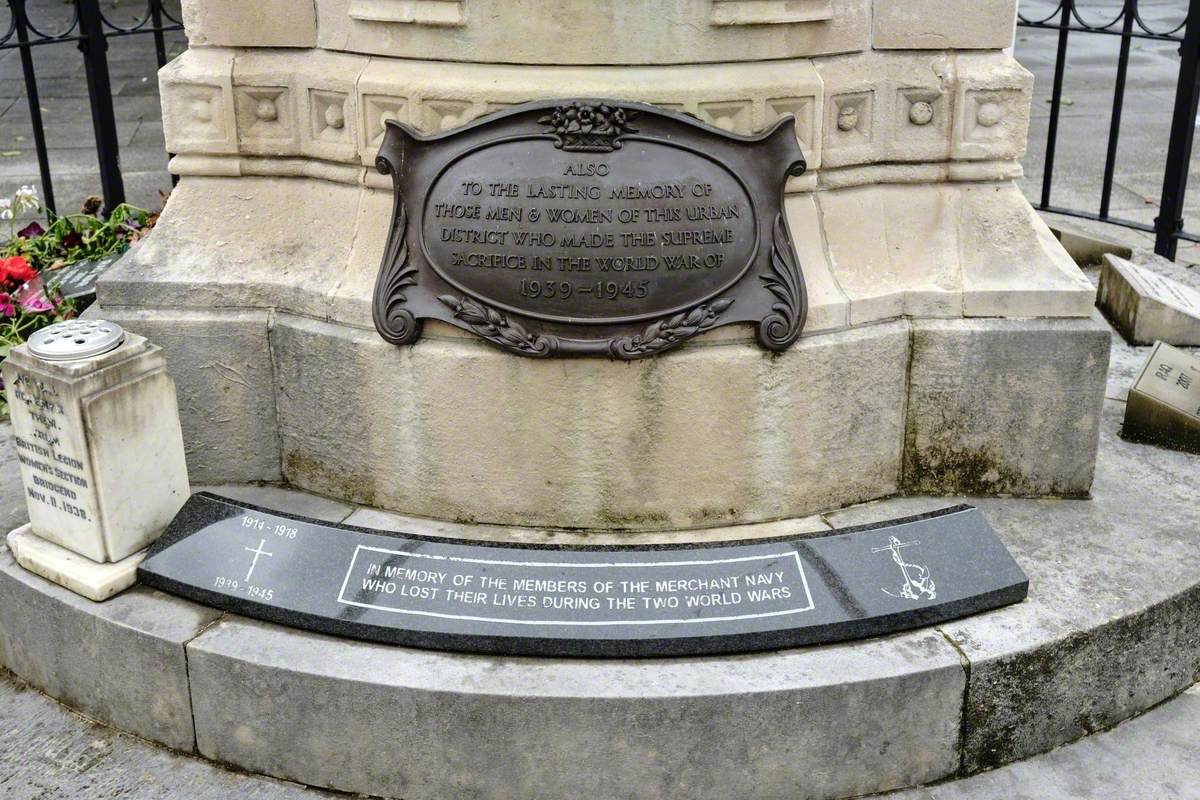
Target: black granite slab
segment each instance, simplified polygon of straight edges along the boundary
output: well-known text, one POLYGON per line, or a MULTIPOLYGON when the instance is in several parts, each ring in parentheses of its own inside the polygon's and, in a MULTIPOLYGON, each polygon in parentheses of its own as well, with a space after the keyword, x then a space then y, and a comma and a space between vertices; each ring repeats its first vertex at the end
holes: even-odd
POLYGON ((868 637, 929 625, 1018 602, 1027 596, 1028 579, 976 508, 963 505, 926 515, 844 530, 820 538, 778 538, 698 545, 608 546, 541 546, 475 542, 386 533, 292 516, 200 492, 189 500, 138 569, 141 582, 240 615, 328 634, 434 649, 512 655, 638 657, 746 652, 868 637))

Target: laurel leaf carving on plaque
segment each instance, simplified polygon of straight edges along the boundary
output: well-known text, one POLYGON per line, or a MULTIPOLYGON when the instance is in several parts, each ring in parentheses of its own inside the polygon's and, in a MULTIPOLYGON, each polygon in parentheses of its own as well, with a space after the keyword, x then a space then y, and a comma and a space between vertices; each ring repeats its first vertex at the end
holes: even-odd
POLYGON ((557 347, 557 340, 551 336, 531 334, 517 322, 489 306, 469 298, 446 294, 438 296, 438 300, 451 309, 455 317, 465 323, 478 335, 500 346, 524 355, 545 356, 552 354, 557 347))
POLYGON ((609 350, 613 356, 623 359, 634 359, 654 355, 676 346, 699 334, 710 330, 717 325, 721 314, 733 304, 733 298, 723 298, 709 303, 699 305, 687 312, 681 312, 670 317, 656 321, 647 327, 641 334, 613 339, 609 350))

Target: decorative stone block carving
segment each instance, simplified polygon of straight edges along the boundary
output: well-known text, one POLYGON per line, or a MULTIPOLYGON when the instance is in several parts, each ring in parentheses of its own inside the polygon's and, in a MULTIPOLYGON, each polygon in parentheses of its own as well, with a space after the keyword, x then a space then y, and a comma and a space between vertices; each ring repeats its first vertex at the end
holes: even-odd
POLYGON ((159 74, 163 108, 164 133, 171 151, 177 153, 237 153, 237 142, 232 85, 233 51, 197 48, 188 51, 165 66, 159 74))
POLYGON ((872 150, 875 108, 875 90, 837 94, 827 101, 824 143, 824 160, 827 167, 870 160, 872 150))
POLYGON ((235 92, 235 104, 238 132, 239 148, 242 152, 285 155, 295 155, 297 139, 292 100, 287 87, 279 86, 262 87, 236 87, 235 92))
POLYGON ((426 132, 433 133, 450 130, 466 124, 484 112, 485 107, 482 103, 478 103, 467 100, 427 100, 422 105, 423 122, 421 126, 426 132))
POLYGON ((750 134, 753 130, 753 104, 749 101, 733 101, 725 102, 701 103, 697 106, 700 118, 716 127, 739 134, 750 134))
POLYGON ((834 15, 833 3, 829 0, 713 0, 710 21, 715 26, 777 24, 788 24, 831 20, 834 15))
POLYGON ((940 88, 924 87, 906 87, 897 90, 894 99, 892 136, 887 148, 890 158, 896 160, 914 161, 943 159, 949 156, 949 139, 952 122, 952 99, 940 88))
POLYGON ((361 104, 363 109, 362 132, 362 151, 364 163, 373 164, 375 155, 383 141, 386 130, 386 122, 390 120, 407 121, 408 116, 406 112, 409 104, 407 98, 376 95, 363 95, 361 104))
POLYGON ((957 57, 958 77, 958 97, 951 156, 960 159, 1019 159, 1024 154, 1029 123, 1032 86, 1032 75, 1015 61, 999 54, 961 54, 957 57))

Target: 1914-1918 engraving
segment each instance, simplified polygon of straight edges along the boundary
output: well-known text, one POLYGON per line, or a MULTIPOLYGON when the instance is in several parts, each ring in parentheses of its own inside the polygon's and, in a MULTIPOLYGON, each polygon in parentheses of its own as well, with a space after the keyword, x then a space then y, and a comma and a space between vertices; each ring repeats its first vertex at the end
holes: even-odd
POLYGON ((407 345, 419 338, 422 318, 436 318, 463 328, 511 352, 527 356, 603 355, 626 360, 656 355, 714 327, 739 322, 757 324, 759 343, 772 350, 786 350, 799 336, 808 310, 804 282, 781 208, 785 178, 806 169, 790 116, 757 137, 733 136, 688 117, 639 104, 582 100, 528 103, 445 135, 426 137, 391 122, 376 165, 393 176, 396 198, 391 231, 376 287, 373 308, 377 330, 390 342, 407 345))

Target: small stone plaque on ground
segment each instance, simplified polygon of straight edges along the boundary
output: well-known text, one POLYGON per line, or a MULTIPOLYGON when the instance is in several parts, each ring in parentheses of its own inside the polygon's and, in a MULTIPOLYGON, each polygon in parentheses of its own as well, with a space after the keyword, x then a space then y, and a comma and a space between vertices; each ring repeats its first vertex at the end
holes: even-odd
POLYGON ((387 533, 289 516, 202 492, 193 496, 142 564, 138 574, 144 583, 238 614, 328 634, 435 649, 516 655, 632 657, 745 652, 859 638, 923 626, 1021 601, 1027 595, 1027 578, 976 508, 966 506, 816 538, 787 538, 672 546, 537 546, 464 541, 387 533))
POLYGON ((1179 346, 1200 346, 1200 291, 1124 259, 1109 254, 1105 256, 1100 278, 1098 304, 1117 329, 1131 344, 1149 344, 1160 341, 1179 346))
POLYGON ((118 254, 101 259, 80 261, 48 274, 50 283, 57 286, 64 298, 77 299, 95 296, 97 280, 122 256, 118 254))
POLYGON ((1156 444, 1168 448, 1200 453, 1200 359, 1187 352, 1160 342, 1154 348, 1129 393, 1122 433, 1126 439, 1156 444))

